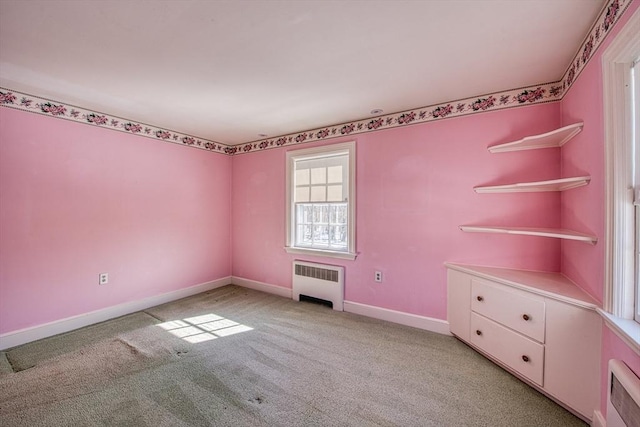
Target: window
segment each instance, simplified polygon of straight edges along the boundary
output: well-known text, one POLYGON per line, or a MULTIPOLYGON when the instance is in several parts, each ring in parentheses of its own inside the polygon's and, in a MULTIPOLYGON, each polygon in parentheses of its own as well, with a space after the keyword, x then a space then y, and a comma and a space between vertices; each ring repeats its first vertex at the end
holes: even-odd
POLYGON ((602 314, 610 328, 632 348, 640 353, 640 285, 639 280, 640 256, 638 251, 640 243, 640 209, 639 205, 640 161, 639 145, 640 129, 640 68, 637 63, 640 53, 640 10, 634 13, 629 21, 611 43, 602 56, 604 94, 605 154, 606 179, 605 194, 605 299, 602 314))
POLYGON ((355 259, 355 141, 308 149, 287 151, 287 241, 286 250, 290 253, 303 253, 351 259, 355 259))
POLYGON ((634 283, 635 299, 634 319, 640 323, 640 57, 635 59, 631 71, 631 87, 632 101, 631 105, 632 115, 632 152, 633 196, 633 200, 635 212, 635 230, 634 234, 635 238, 635 279, 634 283))

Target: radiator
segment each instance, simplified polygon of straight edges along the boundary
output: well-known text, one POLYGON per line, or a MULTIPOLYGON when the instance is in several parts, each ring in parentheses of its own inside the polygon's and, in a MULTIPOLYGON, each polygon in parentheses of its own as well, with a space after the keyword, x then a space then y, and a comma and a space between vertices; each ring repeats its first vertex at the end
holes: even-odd
POLYGON ((623 427, 640 426, 640 380, 622 361, 613 359, 609 361, 609 372, 607 400, 607 427, 623 427))
POLYGON ((343 311, 344 291, 344 267, 306 262, 297 260, 293 260, 292 298, 299 301, 301 296, 305 296, 331 302, 333 310, 343 311))

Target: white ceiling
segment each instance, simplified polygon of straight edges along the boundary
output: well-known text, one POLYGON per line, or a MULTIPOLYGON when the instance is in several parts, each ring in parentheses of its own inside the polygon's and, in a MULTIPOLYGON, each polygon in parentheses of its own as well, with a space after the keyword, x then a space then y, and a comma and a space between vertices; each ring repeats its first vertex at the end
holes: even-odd
POLYGON ((227 144, 236 144, 260 139, 259 133, 275 136, 369 117, 371 109, 380 108, 387 114, 452 100, 560 80, 602 7, 605 0, 571 0, 257 1, 122 1, 0 0, 0 86, 18 91, 227 144))

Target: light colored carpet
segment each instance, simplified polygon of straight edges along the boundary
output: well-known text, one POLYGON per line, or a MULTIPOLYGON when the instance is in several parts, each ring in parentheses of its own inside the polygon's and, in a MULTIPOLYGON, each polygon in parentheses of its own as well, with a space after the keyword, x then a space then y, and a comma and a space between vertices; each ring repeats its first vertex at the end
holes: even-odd
POLYGON ((585 426, 582 421, 453 338, 333 310, 323 306, 299 302, 235 286, 228 286, 141 312, 13 349, 0 356, 0 426, 433 426, 585 426), (217 338, 193 344, 174 334, 187 335, 186 339, 217 338), (187 320, 182 326, 163 322, 187 320), (196 317, 210 314, 209 320, 196 317))
POLYGON ((6 356, 6 352, 0 352, 0 376, 4 374, 6 374, 14 372, 14 371, 6 356))
POLYGON ((78 330, 26 344, 16 348, 9 352, 8 359, 15 371, 21 371, 32 367, 46 360, 56 356, 69 353, 91 344, 114 337, 119 334, 159 323, 157 319, 143 312, 137 312, 114 320, 89 326, 78 330))

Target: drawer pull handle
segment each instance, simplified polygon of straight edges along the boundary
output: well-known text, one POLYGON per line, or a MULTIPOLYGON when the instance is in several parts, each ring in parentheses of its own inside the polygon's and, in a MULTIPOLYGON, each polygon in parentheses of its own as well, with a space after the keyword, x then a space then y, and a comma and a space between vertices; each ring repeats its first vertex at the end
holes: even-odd
POLYGON ((478 336, 482 335, 482 331, 478 330, 476 330, 476 333, 478 336))
POLYGON ((525 362, 529 362, 530 359, 529 358, 527 355, 523 355, 522 358, 523 361, 525 362))
POLYGON ((482 302, 484 299, 482 296, 477 296, 477 301, 482 302))
POLYGON ((524 319, 522 320, 528 321, 530 320, 530 316, 526 314, 523 314, 522 318, 524 319))

